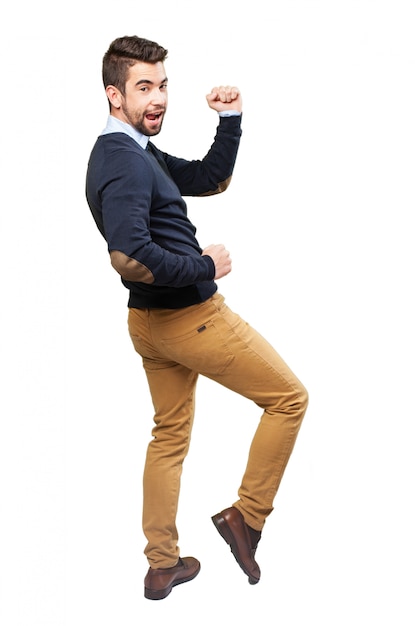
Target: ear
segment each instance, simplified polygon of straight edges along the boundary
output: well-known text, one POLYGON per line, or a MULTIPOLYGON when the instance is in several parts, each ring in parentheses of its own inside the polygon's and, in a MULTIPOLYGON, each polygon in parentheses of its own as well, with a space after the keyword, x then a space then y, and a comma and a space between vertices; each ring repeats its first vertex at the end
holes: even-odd
POLYGON ((112 85, 108 85, 106 88, 106 94, 109 101, 112 107, 119 109, 121 107, 122 99, 122 95, 120 91, 115 87, 112 85))

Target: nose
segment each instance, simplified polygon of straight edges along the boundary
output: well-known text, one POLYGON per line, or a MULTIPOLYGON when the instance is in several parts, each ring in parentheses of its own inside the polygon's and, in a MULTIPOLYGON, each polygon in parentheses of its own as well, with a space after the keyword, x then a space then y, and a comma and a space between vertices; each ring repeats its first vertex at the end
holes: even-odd
POLYGON ((152 96, 152 104, 156 104, 164 106, 167 101, 167 95, 165 91, 162 91, 158 89, 153 91, 152 96))

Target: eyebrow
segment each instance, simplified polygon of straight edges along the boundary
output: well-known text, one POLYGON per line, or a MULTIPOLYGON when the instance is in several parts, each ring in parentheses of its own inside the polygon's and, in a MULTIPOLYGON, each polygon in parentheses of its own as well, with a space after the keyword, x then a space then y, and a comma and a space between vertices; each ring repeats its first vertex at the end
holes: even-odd
MULTIPOLYGON (((153 85, 154 83, 154 82, 147 79, 140 79, 136 84, 137 86, 143 84, 153 85)), ((164 84, 168 82, 168 80, 166 76, 160 83, 160 84, 164 84)))

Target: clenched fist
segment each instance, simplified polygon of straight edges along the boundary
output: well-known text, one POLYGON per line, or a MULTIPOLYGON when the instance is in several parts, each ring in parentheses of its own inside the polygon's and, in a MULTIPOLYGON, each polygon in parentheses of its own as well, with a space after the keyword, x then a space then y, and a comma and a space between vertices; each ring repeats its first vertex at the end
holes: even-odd
POLYGON ((211 257, 215 265, 216 272, 215 273, 214 279, 218 279, 229 274, 232 268, 232 263, 229 251, 221 244, 211 244, 205 248, 202 252, 202 256, 207 255, 211 257))
POLYGON ((242 110, 242 99, 238 88, 234 86, 219 86, 212 88, 210 93, 206 97, 209 107, 218 112, 232 109, 241 112, 242 110))

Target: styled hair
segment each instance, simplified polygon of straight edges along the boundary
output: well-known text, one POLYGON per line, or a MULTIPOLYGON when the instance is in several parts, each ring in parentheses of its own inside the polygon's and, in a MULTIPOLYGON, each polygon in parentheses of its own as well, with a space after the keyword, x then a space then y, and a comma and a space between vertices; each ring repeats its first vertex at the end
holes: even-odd
POLYGON ((167 57, 168 51, 157 43, 146 39, 135 36, 125 36, 116 39, 111 43, 103 58, 102 69, 102 77, 105 89, 109 85, 113 85, 125 96, 125 85, 128 78, 129 68, 134 65, 137 61, 154 64, 158 62, 164 62, 167 57))

